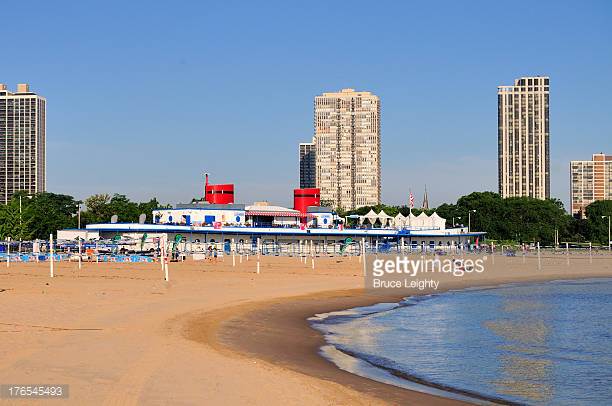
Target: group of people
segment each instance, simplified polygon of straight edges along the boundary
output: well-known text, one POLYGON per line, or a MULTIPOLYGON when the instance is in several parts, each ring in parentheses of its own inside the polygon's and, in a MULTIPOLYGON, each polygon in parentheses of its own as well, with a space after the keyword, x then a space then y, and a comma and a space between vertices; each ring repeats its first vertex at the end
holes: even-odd
POLYGON ((207 260, 210 260, 214 262, 217 262, 218 256, 218 252, 217 248, 212 246, 213 245, 209 245, 207 248, 206 253, 207 260))

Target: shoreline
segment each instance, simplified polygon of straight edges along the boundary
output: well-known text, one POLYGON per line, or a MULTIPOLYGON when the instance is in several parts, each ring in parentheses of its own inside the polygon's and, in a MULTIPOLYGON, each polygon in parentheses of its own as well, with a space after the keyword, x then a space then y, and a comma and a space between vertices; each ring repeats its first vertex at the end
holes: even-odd
MULTIPOLYGON (((333 349, 330 355, 319 354, 342 369, 341 364, 347 364, 332 353, 335 351, 347 356, 371 369, 375 372, 381 372, 399 380, 398 384, 402 389, 420 391, 416 389, 410 389, 411 383, 421 386, 424 393, 439 394, 457 400, 465 400, 469 402, 481 402, 505 405, 521 405, 521 403, 499 397, 492 396, 469 390, 464 390, 443 384, 427 380, 403 371, 389 367, 372 363, 358 354, 349 350, 339 348, 332 344, 326 343, 323 348, 329 347, 333 349)), ((605 276, 556 279, 549 279, 542 281, 515 282, 469 287, 461 289, 449 289, 445 291, 434 293, 434 295, 441 295, 453 292, 481 292, 485 290, 492 290, 502 288, 524 286, 557 282, 583 281, 612 280, 612 276, 605 276)), ((361 315, 356 316, 357 318, 394 310, 400 306, 373 312, 366 312, 361 315)), ((386 376, 375 377, 367 374, 361 375, 356 372, 350 372, 382 383, 386 376)), ((311 325, 319 323, 325 326, 325 319, 312 321, 311 325)), ((323 314, 329 314, 334 315, 335 311, 323 314)), ((314 317, 319 318, 320 314, 314 317)), ((403 298, 398 303, 407 298, 403 298)), ((379 303, 372 306, 383 304, 379 303)), ((395 386, 394 382, 390 384, 395 386)), ((347 311, 352 309, 344 309, 347 311)), ((321 351, 327 353, 329 351, 321 351)))
POLYGON ((215 350, 250 359, 256 358, 264 362, 327 381, 331 381, 366 395, 388 402, 399 404, 411 403, 441 405, 467 404, 453 399, 412 391, 359 376, 343 370, 319 354, 320 347, 326 344, 323 335, 312 327, 306 319, 315 314, 328 312, 331 305, 334 310, 371 305, 382 302, 392 302, 400 300, 403 295, 366 295, 360 290, 328 291, 241 305, 193 318, 184 333, 187 338, 210 346, 215 350), (248 332, 258 331, 254 334, 248 332))
MULTIPOLYGON (((84 263, 81 270, 76 263, 56 263, 54 278, 49 278, 49 263, 12 263, 0 272, 0 294, 4 311, 0 319, 2 342, 0 346, 0 381, 20 383, 46 382, 70 385, 70 398, 61 404, 247 404, 251 405, 408 404, 454 405, 467 403, 407 390, 342 371, 318 353, 324 337, 311 327, 307 319, 315 314, 382 302, 395 302, 411 294, 428 292, 363 292, 362 266, 356 258, 318 258, 315 269, 295 258, 261 256, 261 274, 256 274, 256 261, 187 262, 170 263, 170 282, 165 282, 159 264, 101 263, 84 263)), ((568 266, 564 257, 542 260, 543 270, 537 271, 536 259, 494 257, 485 273, 475 277, 449 278, 440 277, 443 289, 534 280, 571 279, 598 276, 612 277, 612 258, 594 260, 591 268, 588 261, 572 261, 573 266, 568 266)))
MULTIPOLYGON (((215 348, 249 358, 256 358, 269 363, 317 378, 334 382, 388 403, 445 404, 467 404, 460 400, 412 390, 363 377, 341 369, 321 354, 321 347, 327 344, 322 333, 311 326, 308 318, 316 315, 383 303, 396 303, 408 296, 414 296, 480 287, 496 287, 505 284, 600 278, 612 277, 612 272, 599 269, 569 273, 561 267, 552 273, 539 271, 521 275, 510 275, 466 281, 452 281, 439 290, 426 289, 418 292, 401 290, 394 292, 375 293, 361 289, 328 291, 237 306, 226 310, 224 316, 216 319, 214 335, 209 334, 205 340, 191 329, 191 333, 186 335, 191 339, 211 345, 215 348)), ((402 378, 433 389, 469 397, 474 401, 488 401, 503 404, 514 404, 510 401, 493 398, 445 387, 410 376, 403 376, 402 378)))

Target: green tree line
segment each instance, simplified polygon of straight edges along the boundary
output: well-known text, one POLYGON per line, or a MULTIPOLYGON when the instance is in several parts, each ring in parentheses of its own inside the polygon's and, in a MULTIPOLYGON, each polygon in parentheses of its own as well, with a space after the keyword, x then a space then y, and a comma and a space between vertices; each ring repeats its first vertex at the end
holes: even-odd
MULTIPOLYGON (((468 218, 471 212, 471 230, 487 232, 487 239, 520 242, 518 243, 540 242, 548 245, 554 242, 556 232, 558 232, 560 242, 591 242, 607 245, 608 235, 608 219, 601 216, 612 215, 612 200, 595 201, 585 209, 586 219, 577 219, 565 212, 562 202, 556 199, 541 200, 527 197, 508 198, 504 199, 497 193, 489 192, 475 192, 458 199, 456 203, 445 203, 435 208, 424 211, 430 216, 434 211, 447 220, 447 227, 452 226, 453 219, 457 225, 468 225, 468 218)), ((377 213, 383 209, 390 217, 401 213, 406 217, 409 213, 409 208, 405 206, 378 205, 363 207, 349 211, 338 211, 341 216, 357 214, 364 215, 372 209, 377 213)), ((413 215, 418 215, 424 210, 412 209, 413 215)))
MULTIPOLYGON (((453 219, 457 225, 468 225, 468 213, 471 213, 471 230, 487 232, 487 239, 522 242, 540 242, 547 244, 554 242, 555 232, 559 232, 559 241, 590 242, 606 245, 608 237, 608 219, 601 217, 612 215, 612 201, 607 200, 594 202, 585 209, 586 219, 576 219, 566 213, 561 202, 555 199, 543 200, 523 197, 502 199, 500 195, 492 192, 475 192, 458 199, 456 203, 444 203, 434 209, 425 210, 430 216, 434 211, 447 220, 447 226, 452 226, 453 219)), ((95 194, 80 202, 71 196, 46 192, 30 196, 25 192, 17 192, 7 205, 0 205, 0 239, 4 240, 8 237, 17 240, 47 239, 49 235, 60 229, 77 227, 79 206, 81 204, 81 228, 88 224, 110 222, 111 216, 118 215, 118 222, 137 222, 141 213, 146 214, 146 223, 152 223, 152 210, 163 206, 154 198, 146 202, 135 202, 121 194, 95 194)), ((377 213, 383 209, 390 217, 401 213, 406 217, 410 211, 407 206, 378 205, 364 207, 346 212, 339 210, 341 216, 354 214, 363 215, 372 209, 377 213)), ((419 215, 422 210, 412 209, 413 215, 419 215)))
POLYGON ((152 223, 152 210, 163 206, 154 198, 146 202, 133 202, 124 195, 120 194, 99 194, 93 195, 82 201, 77 200, 72 196, 47 192, 29 195, 25 192, 16 192, 7 205, 0 205, 0 239, 5 240, 9 237, 14 240, 48 239, 50 234, 55 234, 57 230, 68 228, 77 228, 79 221, 79 206, 81 206, 80 225, 84 228, 86 224, 110 222, 111 216, 118 215, 118 222, 138 222, 140 214, 146 214, 146 223, 152 223))

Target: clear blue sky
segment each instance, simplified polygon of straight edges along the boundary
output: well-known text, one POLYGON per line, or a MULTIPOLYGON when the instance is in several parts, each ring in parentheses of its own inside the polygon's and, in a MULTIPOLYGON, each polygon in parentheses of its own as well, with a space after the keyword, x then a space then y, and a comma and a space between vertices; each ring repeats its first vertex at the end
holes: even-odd
POLYGON ((612 152, 612 3, 607 1, 423 2, 279 2, 125 1, 85 2, 42 1, 38 2, 5 2, 0 6, 5 36, 1 46, 0 80, 14 90, 17 82, 25 82, 48 99, 48 190, 82 198, 94 193, 123 193, 136 200, 156 196, 163 202, 187 201, 202 192, 201 172, 209 171, 214 182, 235 182, 239 202, 266 199, 279 204, 290 204, 293 188, 298 186, 297 143, 311 140, 313 132, 313 97, 319 93, 349 87, 373 92, 382 98, 382 151, 383 201, 394 204, 405 203, 411 187, 420 205, 424 184, 428 185, 430 203, 435 205, 475 190, 497 190, 497 85, 509 85, 520 75, 549 75, 551 79, 551 163, 552 195, 568 203, 568 167, 570 159, 588 159, 593 152, 612 152))

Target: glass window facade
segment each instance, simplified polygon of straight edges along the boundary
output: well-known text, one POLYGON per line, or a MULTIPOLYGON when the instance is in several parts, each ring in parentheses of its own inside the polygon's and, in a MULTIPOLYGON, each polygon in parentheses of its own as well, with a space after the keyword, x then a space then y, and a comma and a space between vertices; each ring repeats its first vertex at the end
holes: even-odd
POLYGON ((46 134, 46 100, 32 93, 12 93, 4 90, 0 96, 0 198, 3 203, 7 203, 16 191, 25 191, 31 194, 46 191, 46 156, 45 152, 46 134))
POLYGON ((498 180, 499 193, 504 197, 526 196, 541 199, 550 198, 550 161, 549 98, 548 78, 544 77, 517 78, 514 86, 499 86, 498 91, 498 180))

